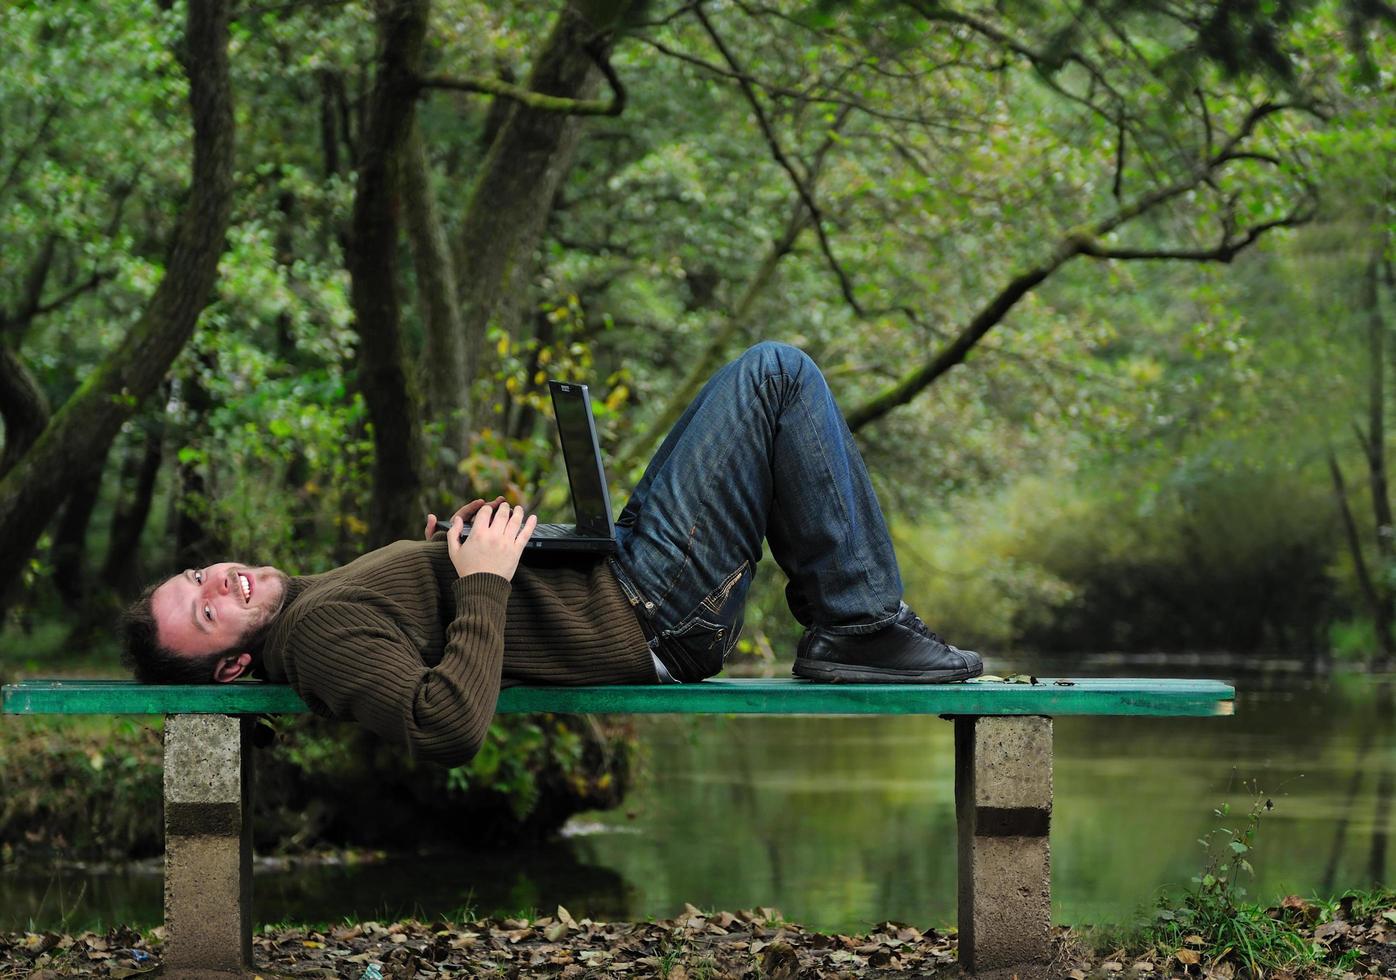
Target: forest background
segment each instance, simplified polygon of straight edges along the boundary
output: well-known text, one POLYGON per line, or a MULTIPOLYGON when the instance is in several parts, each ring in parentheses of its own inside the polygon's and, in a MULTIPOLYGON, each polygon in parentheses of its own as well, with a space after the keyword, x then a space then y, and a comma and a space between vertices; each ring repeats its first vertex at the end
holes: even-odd
MULTIPOLYGON (((712 369, 760 339, 796 343, 822 365, 862 449, 895 535, 909 600, 937 631, 988 656, 1011 651, 1194 651, 1391 667, 1396 553, 1388 474, 1396 148, 1392 8, 1379 2, 862 3, 389 0, 150 3, 10 3, 0 17, 0 677, 116 669, 111 618, 151 577, 229 557, 314 573, 422 528, 424 516, 498 491, 551 519, 566 519, 566 489, 545 393, 549 376, 591 385, 617 511, 665 432, 712 369)), ((491 787, 502 833, 610 799, 624 783, 623 730, 521 719, 499 726, 474 767, 441 777, 456 788, 491 787), (555 813, 538 810, 550 792, 569 798, 555 813)), ((737 669, 783 671, 796 638, 774 562, 765 561, 752 598, 737 669)), ((338 770, 393 763, 308 734, 290 754, 309 797, 331 795, 338 770)), ((139 850, 136 828, 112 822, 99 831, 66 824, 67 838, 139 850)), ((68 745, 50 761, 87 773, 91 756, 68 745)))

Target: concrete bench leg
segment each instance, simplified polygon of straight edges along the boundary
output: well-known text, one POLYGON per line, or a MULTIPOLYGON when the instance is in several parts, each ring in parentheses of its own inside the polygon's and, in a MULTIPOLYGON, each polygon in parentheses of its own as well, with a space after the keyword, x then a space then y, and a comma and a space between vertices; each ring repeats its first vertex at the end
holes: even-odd
POLYGON ((165 873, 165 975, 188 978, 246 975, 252 968, 251 927, 251 765, 250 736, 252 720, 231 715, 166 715, 164 737, 165 873))
POLYGON ((1052 803, 1052 719, 1038 716, 956 717, 955 723, 958 842, 958 915, 960 963, 965 970, 985 977, 1017 975, 1022 980, 1045 976, 1051 953, 1051 923, 1049 834, 1052 803))

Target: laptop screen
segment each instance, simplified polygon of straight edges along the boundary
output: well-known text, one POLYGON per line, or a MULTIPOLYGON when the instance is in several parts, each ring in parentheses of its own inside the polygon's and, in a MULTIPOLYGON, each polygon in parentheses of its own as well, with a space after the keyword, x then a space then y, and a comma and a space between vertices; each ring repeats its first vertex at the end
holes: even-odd
POLYGON ((609 497, 587 386, 580 384, 549 381, 573 502, 577 532, 607 537, 614 535, 609 497))

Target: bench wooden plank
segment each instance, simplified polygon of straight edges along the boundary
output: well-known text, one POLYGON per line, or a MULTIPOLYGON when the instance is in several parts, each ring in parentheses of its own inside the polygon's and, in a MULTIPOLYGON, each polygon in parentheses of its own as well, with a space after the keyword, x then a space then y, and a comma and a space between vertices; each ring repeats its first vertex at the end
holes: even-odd
MULTIPOLYGON (((1074 679, 1067 685, 1045 677, 1034 685, 993 681, 940 685, 842 685, 791 679, 714 679, 687 685, 576 687, 512 687, 501 692, 498 712, 861 715, 1049 715, 1218 716, 1233 713, 1235 688, 1216 680, 1113 678, 1074 679)), ((309 710, 289 686, 251 682, 217 685, 144 685, 128 680, 28 680, 3 687, 3 714, 213 714, 302 713, 309 710)))

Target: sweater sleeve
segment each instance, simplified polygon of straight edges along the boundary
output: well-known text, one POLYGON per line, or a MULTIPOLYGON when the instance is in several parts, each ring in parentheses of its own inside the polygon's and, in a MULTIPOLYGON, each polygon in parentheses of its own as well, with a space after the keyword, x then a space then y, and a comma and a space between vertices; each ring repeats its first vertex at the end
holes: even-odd
POLYGON ((300 694, 319 700, 332 717, 355 721, 391 742, 405 745, 413 757, 456 767, 476 755, 495 713, 502 673, 506 608, 511 586, 508 580, 492 573, 475 573, 453 582, 456 616, 447 629, 444 653, 439 665, 428 668, 406 632, 382 609, 363 603, 336 601, 321 603, 300 624, 310 642, 298 643, 293 683, 300 694))

